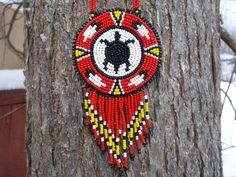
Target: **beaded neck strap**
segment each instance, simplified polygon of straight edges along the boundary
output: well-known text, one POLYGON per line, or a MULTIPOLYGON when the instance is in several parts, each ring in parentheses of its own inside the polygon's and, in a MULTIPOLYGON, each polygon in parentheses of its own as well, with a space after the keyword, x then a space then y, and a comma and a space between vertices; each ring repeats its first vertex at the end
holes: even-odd
POLYGON ((83 104, 85 113, 84 118, 101 150, 102 151, 107 151, 109 156, 109 164, 117 166, 119 168, 128 168, 128 158, 134 159, 136 145, 136 151, 140 152, 141 148, 141 144, 146 144, 146 139, 151 127, 151 120, 149 114, 149 109, 148 96, 145 89, 148 84, 159 71, 161 52, 161 44, 158 34, 152 26, 146 22, 140 16, 140 0, 132 0, 133 11, 124 11, 119 9, 111 10, 101 13, 96 12, 96 0, 90 0, 90 14, 91 20, 85 24, 76 36, 73 51, 73 60, 80 77, 86 82, 86 91, 83 104))

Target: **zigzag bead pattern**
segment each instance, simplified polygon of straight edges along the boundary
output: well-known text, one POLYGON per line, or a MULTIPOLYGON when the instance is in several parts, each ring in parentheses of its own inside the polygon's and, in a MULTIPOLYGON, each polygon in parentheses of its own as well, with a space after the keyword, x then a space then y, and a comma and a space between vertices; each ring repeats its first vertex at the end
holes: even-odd
POLYGON ((107 149, 109 154, 109 164, 115 165, 120 169, 122 165, 126 168, 128 168, 128 153, 130 158, 134 158, 135 154, 134 145, 135 143, 138 153, 141 149, 141 142, 144 146, 146 143, 146 137, 151 126, 149 114, 149 108, 148 97, 144 90, 142 91, 134 97, 130 96, 121 98, 110 98, 109 97, 107 101, 103 96, 97 94, 93 91, 88 88, 84 98, 84 108, 86 112, 85 120, 87 125, 90 126, 91 131, 101 150, 104 151, 107 149), (123 109, 124 104, 125 106, 126 104, 127 114, 124 114, 123 109), (97 106, 97 102, 99 102, 99 106, 97 106), (120 116, 118 119, 118 111, 120 116))

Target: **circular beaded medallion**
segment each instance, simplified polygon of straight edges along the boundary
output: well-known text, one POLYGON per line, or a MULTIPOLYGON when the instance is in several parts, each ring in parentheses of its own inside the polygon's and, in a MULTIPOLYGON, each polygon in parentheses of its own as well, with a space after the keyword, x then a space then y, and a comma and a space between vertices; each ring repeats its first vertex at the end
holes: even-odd
POLYGON ((147 85, 147 84, 157 71, 160 62, 161 48, 160 41, 158 35, 151 26, 146 23, 142 18, 132 13, 119 10, 113 10, 98 15, 88 22, 78 34, 76 38, 74 49, 74 61, 78 71, 87 84, 96 90, 102 93, 112 95, 124 95, 132 93, 147 85))

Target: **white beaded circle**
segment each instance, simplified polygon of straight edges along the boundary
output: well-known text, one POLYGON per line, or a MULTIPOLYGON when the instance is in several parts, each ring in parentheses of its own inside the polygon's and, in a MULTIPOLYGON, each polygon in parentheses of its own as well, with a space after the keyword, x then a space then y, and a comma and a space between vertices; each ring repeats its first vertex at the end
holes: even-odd
POLYGON ((103 33, 95 40, 91 50, 93 51, 92 57, 95 64, 100 71, 108 76, 117 78, 126 76, 135 71, 141 62, 142 58, 142 50, 141 45, 139 41, 135 35, 131 33, 127 30, 123 28, 114 28, 108 30, 103 33))

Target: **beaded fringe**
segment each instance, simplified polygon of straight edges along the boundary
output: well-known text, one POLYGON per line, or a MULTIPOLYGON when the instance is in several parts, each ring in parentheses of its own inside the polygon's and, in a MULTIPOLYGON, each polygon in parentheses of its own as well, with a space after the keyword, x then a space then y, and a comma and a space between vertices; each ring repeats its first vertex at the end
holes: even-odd
POLYGON ((101 150, 102 151, 108 151, 109 157, 109 164, 117 166, 119 168, 123 167, 128 169, 128 153, 132 160, 135 154, 135 145, 138 152, 140 152, 141 147, 141 143, 146 145, 146 137, 151 126, 149 114, 149 109, 148 96, 144 90, 129 96, 123 97, 111 97, 97 94, 91 89, 87 87, 86 93, 84 99, 83 105, 86 112, 85 119, 87 125, 91 127, 91 131, 101 150))

